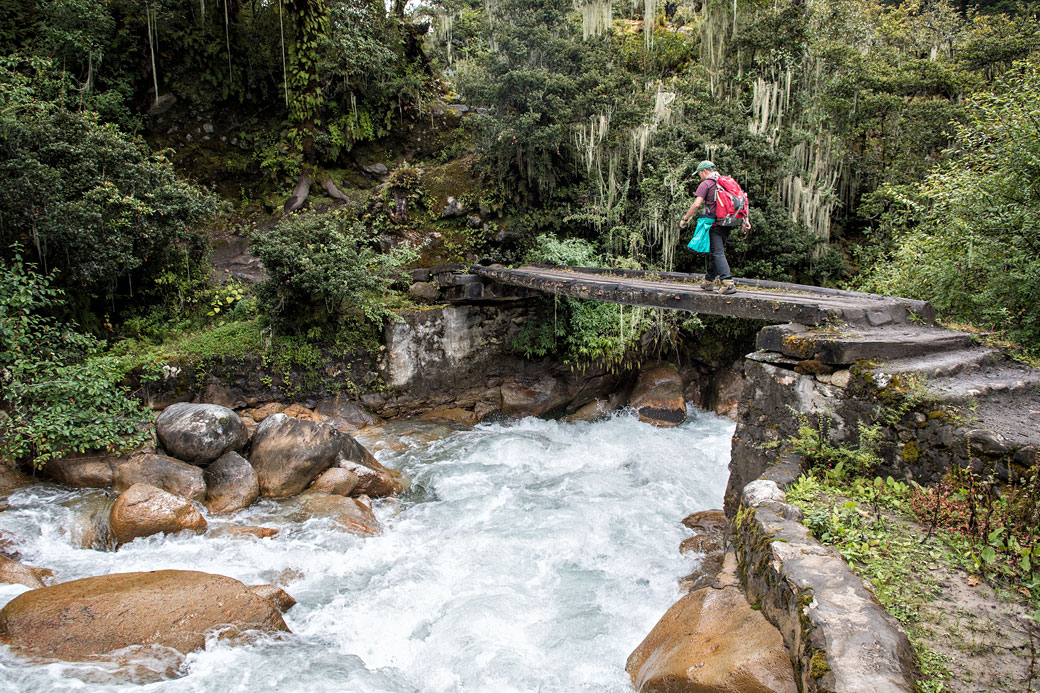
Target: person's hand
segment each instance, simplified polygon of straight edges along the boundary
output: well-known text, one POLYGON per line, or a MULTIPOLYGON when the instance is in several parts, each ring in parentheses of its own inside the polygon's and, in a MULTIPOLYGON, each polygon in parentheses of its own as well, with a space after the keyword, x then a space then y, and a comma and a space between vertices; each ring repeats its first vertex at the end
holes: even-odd
POLYGON ((744 235, 747 235, 751 228, 751 224, 749 220, 745 219, 742 226, 742 230, 744 235))
POLYGON ((686 218, 682 218, 680 221, 680 228, 685 228, 687 222, 686 218))

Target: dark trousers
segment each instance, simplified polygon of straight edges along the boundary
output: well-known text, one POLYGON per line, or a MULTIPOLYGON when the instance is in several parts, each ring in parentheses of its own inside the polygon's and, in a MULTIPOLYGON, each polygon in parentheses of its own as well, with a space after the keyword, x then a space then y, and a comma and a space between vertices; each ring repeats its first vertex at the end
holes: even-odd
POLYGON ((710 247, 707 270, 705 277, 707 281, 732 279, 729 263, 725 255, 725 242, 729 239, 730 228, 713 225, 709 231, 710 247))

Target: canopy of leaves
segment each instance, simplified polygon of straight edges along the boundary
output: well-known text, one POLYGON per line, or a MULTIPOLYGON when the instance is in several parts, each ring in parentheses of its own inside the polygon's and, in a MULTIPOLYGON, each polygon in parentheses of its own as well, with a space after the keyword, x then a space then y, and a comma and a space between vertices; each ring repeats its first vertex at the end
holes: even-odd
POLYGON ((192 229, 217 210, 217 199, 178 178, 168 160, 122 133, 114 124, 101 124, 94 113, 71 109, 64 84, 47 61, 25 61, 12 57, 0 58, 0 176, 5 182, 0 188, 0 253, 10 259, 13 245, 19 242, 46 274, 59 269, 56 282, 72 299, 84 303, 99 299, 111 306, 148 290, 163 269, 189 270, 201 260, 204 245, 192 229))
POLYGON ((889 261, 875 266, 873 278, 879 290, 929 300, 952 318, 1003 330, 1035 350, 1040 342, 1040 118, 1040 59, 1034 58, 1018 65, 997 84, 994 91, 977 94, 968 102, 965 122, 957 127, 949 161, 937 166, 906 202, 913 212, 903 217, 904 226, 893 231, 902 240, 889 261))

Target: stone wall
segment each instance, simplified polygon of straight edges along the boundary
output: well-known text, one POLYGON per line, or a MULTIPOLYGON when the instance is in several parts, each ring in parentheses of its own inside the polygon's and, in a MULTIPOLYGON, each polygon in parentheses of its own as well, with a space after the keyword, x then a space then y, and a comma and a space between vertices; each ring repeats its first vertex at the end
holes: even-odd
POLYGON ((882 437, 879 454, 884 463, 875 473, 926 484, 938 482, 952 466, 968 467, 983 475, 991 472, 1004 481, 1022 473, 1035 462, 1036 448, 1030 445, 1009 445, 982 421, 973 419, 971 408, 960 402, 952 403, 925 391, 921 373, 892 372, 884 366, 865 361, 824 376, 794 371, 793 362, 773 352, 758 351, 745 358, 745 382, 731 450, 730 478, 725 497, 725 508, 730 516, 735 512, 743 486, 761 475, 775 460, 778 451, 797 431, 802 419, 822 428, 832 443, 858 446, 858 426, 880 424, 882 437))
POLYGON ((913 652, 904 630, 878 603, 868 583, 854 574, 836 551, 817 542, 802 523, 801 509, 784 502, 783 487, 800 473, 799 459, 788 456, 743 489, 741 501, 730 527, 740 577, 749 601, 757 603, 766 619, 779 629, 789 650, 801 691, 871 691, 875 693, 908 693, 914 690, 913 652))

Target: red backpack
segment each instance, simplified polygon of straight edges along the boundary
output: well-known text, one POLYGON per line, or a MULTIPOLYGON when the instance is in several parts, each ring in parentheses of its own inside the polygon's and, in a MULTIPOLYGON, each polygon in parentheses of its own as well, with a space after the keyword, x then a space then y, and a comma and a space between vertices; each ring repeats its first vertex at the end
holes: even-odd
POLYGON ((716 179, 716 225, 726 227, 735 227, 743 225, 748 216, 748 196, 733 177, 719 175, 716 179))

